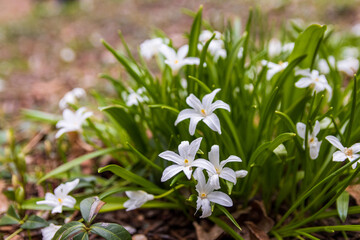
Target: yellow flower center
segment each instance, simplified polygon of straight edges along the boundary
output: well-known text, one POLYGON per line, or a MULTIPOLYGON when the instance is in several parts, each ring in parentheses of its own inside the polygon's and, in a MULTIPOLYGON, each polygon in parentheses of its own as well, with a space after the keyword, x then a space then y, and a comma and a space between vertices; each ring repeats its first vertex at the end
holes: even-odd
POLYGON ((185 164, 188 164, 189 162, 188 158, 187 160, 186 158, 184 161, 185 164))
POLYGON ((319 80, 319 78, 315 78, 315 82, 318 82, 319 80))
POLYGON ((314 142, 314 138, 310 138, 309 142, 312 143, 314 142))
POLYGON ((177 60, 175 60, 174 63, 177 64, 180 62, 177 60))
POLYGON ((60 198, 58 198, 59 203, 62 203, 64 201, 60 198))
POLYGON ((346 155, 350 157, 354 156, 353 155, 353 150, 350 148, 345 148, 345 152, 344 150, 345 155, 346 155))
POLYGON ((284 64, 282 63, 284 62, 280 61, 277 63, 281 66, 284 64))
POLYGON ((204 109, 201 109, 201 113, 202 115, 206 115, 206 113, 204 109))
POLYGON ((217 168, 215 168, 217 174, 220 174, 220 170, 217 168))
POLYGON ((201 193, 200 197, 203 199, 206 198, 207 195, 205 193, 201 193))

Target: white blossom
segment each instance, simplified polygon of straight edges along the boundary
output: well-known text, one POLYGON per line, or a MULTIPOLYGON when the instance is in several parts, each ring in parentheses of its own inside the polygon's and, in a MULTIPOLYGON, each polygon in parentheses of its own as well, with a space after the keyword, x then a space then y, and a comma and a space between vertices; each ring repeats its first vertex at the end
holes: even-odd
POLYGON ((140 103, 149 101, 149 98, 145 95, 146 91, 147 90, 143 87, 141 88, 139 88, 135 93, 135 91, 131 89, 129 90, 130 94, 127 96, 125 96, 126 100, 126 105, 129 106, 136 106, 140 103))
POLYGON ((76 103, 78 99, 84 98, 86 95, 86 93, 84 89, 80 88, 75 88, 68 92, 67 92, 59 102, 59 107, 62 109, 64 109, 68 107, 68 104, 74 104, 76 103))
POLYGON ((60 184, 54 191, 54 194, 49 192, 45 194, 45 200, 39 201, 36 202, 36 204, 42 205, 42 204, 51 206, 53 208, 51 213, 61 213, 62 211, 62 207, 65 206, 71 208, 73 208, 76 202, 76 199, 71 196, 67 195, 78 185, 80 179, 75 179, 74 181, 68 182, 64 184, 60 184))
POLYGON ((58 121, 56 125, 57 128, 60 128, 58 132, 56 133, 55 137, 58 138, 63 134, 66 132, 81 132, 82 130, 82 125, 86 119, 92 116, 92 112, 86 112, 86 108, 84 107, 80 107, 75 113, 69 109, 65 109, 63 112, 63 120, 58 121))
POLYGON ((318 71, 313 69, 310 73, 310 69, 305 69, 307 70, 301 70, 296 72, 297 75, 302 75, 305 77, 300 78, 295 84, 296 87, 301 88, 305 88, 310 86, 314 88, 314 93, 316 92, 317 93, 322 91, 327 90, 329 94, 329 100, 331 99, 332 95, 332 89, 330 85, 329 85, 325 76, 324 75, 320 75, 318 71))
MULTIPOLYGON (((346 158, 350 161, 352 161, 360 157, 360 154, 356 154, 359 152, 360 152, 360 143, 356 143, 352 145, 352 146, 348 148, 343 146, 339 140, 336 137, 332 136, 328 136, 324 138, 329 141, 335 147, 340 150, 333 153, 333 161, 340 162, 344 161, 346 158)), ((356 168, 358 162, 360 162, 360 160, 352 164, 352 168, 356 168)))
POLYGON ((236 177, 237 178, 244 178, 246 175, 247 177, 248 171, 244 170, 237 170, 239 171, 235 171, 236 177))
POLYGON ((282 46, 281 41, 276 38, 272 38, 269 42, 268 49, 268 53, 271 58, 280 54, 282 50, 282 46))
POLYGON ((357 72, 359 68, 359 60, 355 58, 348 58, 337 62, 337 69, 342 72, 343 72, 347 75, 351 77, 353 77, 357 72))
POLYGON ((235 186, 236 182, 236 174, 234 170, 230 168, 226 167, 224 167, 227 163, 232 162, 242 162, 242 161, 239 157, 231 155, 227 159, 220 162, 219 157, 220 159, 219 146, 217 145, 213 145, 210 152, 209 153, 208 158, 209 156, 209 161, 204 159, 198 159, 193 165, 200 168, 207 170, 209 177, 209 182, 212 186, 213 184, 214 189, 220 189, 220 183, 219 178, 222 178, 228 181, 233 183, 235 186))
POLYGON ((185 65, 199 65, 200 63, 200 59, 195 57, 186 57, 188 53, 189 47, 188 45, 185 45, 179 48, 178 52, 166 45, 162 45, 160 48, 160 52, 166 57, 165 62, 172 70, 173 74, 177 74, 180 69, 185 65))
POLYGON ((233 203, 230 197, 226 194, 222 192, 218 191, 214 191, 214 187, 211 183, 207 182, 206 183, 205 177, 201 169, 197 168, 194 174, 194 178, 197 180, 196 191, 198 192, 197 205, 197 212, 201 207, 202 211, 202 215, 199 217, 204 218, 209 217, 212 213, 211 206, 211 202, 214 203, 227 207, 232 207, 233 203))
POLYGON ((123 205, 126 209, 126 211, 128 211, 136 209, 142 206, 146 202, 154 199, 154 195, 146 193, 145 191, 140 190, 138 191, 127 191, 125 192, 126 194, 129 198, 123 205))
POLYGON ((140 44, 140 53, 146 60, 150 60, 151 58, 159 53, 160 49, 161 46, 167 42, 167 41, 161 38, 155 38, 153 39, 149 39, 140 44))
MULTIPOLYGON (((316 121, 312 133, 308 132, 308 139, 307 137, 309 149, 311 159, 316 159, 318 156, 320 149, 322 141, 319 142, 316 136, 320 131, 320 125, 319 121, 316 121)), ((298 122, 296 125, 298 135, 303 139, 305 140, 306 129, 306 125, 304 123, 298 122)), ((305 143, 304 141, 303 147, 305 148, 305 143)))
POLYGON ((288 66, 288 62, 284 62, 280 61, 278 64, 271 62, 269 62, 265 60, 263 60, 262 63, 263 66, 267 66, 268 70, 267 71, 266 79, 268 80, 272 79, 273 76, 277 73, 282 71, 288 66))
POLYGON ((330 72, 330 68, 328 64, 329 61, 330 66, 333 68, 335 67, 335 60, 334 56, 329 56, 328 59, 328 63, 325 59, 320 59, 318 63, 318 67, 320 72, 324 74, 328 74, 330 72))
POLYGON ((42 236, 43 238, 41 239, 46 240, 50 240, 54 237, 55 233, 62 227, 59 225, 55 225, 52 223, 51 222, 49 226, 42 229, 41 230, 42 236))
POLYGON ((172 151, 165 151, 159 154, 159 158, 160 157, 166 160, 174 162, 175 164, 168 167, 164 170, 162 176, 161 180, 162 182, 166 181, 180 172, 183 171, 189 180, 192 174, 193 168, 193 164, 196 162, 195 157, 198 150, 200 146, 202 139, 201 137, 196 139, 190 143, 190 145, 188 141, 182 141, 180 145, 178 146, 178 150, 179 154, 172 151))
POLYGON ((196 127, 199 121, 203 120, 205 124, 207 124, 212 130, 217 132, 221 134, 220 120, 215 113, 213 113, 216 109, 221 108, 226 110, 230 112, 230 108, 229 105, 220 100, 218 100, 213 103, 212 102, 215 96, 221 89, 216 89, 212 92, 204 96, 201 102, 195 95, 191 94, 187 97, 186 102, 193 109, 185 109, 180 112, 175 122, 175 125, 184 120, 190 118, 189 131, 190 135, 194 135, 196 127))

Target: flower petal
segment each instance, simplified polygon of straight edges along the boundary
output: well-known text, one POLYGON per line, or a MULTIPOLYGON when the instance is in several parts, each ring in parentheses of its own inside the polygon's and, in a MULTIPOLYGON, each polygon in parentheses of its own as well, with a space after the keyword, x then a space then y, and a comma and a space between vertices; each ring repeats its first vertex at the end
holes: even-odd
POLYGON ((200 101, 194 94, 190 94, 186 99, 186 102, 187 104, 198 112, 201 112, 201 109, 205 108, 204 107, 202 103, 200 101))
POLYGON ((191 166, 196 167, 207 170, 209 172, 212 174, 216 174, 215 166, 209 161, 204 159, 198 159, 194 161, 191 165, 191 166))
POLYGON ((191 142, 189 147, 188 150, 187 154, 190 159, 193 160, 194 160, 197 152, 199 150, 202 139, 202 137, 200 137, 196 139, 191 142))
POLYGON ((175 51, 175 50, 164 44, 159 48, 159 52, 164 55, 166 59, 170 59, 171 60, 176 58, 177 56, 176 52, 175 51))
POLYGON ((195 57, 188 57, 184 59, 183 58, 182 65, 182 66, 185 65, 199 65, 200 63, 200 59, 195 57))
POLYGON ((201 201, 202 215, 201 214, 200 218, 204 218, 208 217, 212 214, 210 202, 209 200, 205 198, 206 199, 202 199, 201 201))
POLYGON ((64 133, 69 132, 70 132, 69 129, 65 128, 62 128, 56 133, 55 138, 58 138, 64 134, 64 133))
POLYGON ((187 166, 189 167, 183 167, 183 169, 182 169, 184 173, 189 180, 191 179, 191 176, 193 171, 191 167, 192 166, 187 166))
POLYGON ((220 174, 220 177, 228 181, 233 183, 235 185, 237 180, 236 179, 236 174, 234 170, 230 168, 226 167, 224 168, 223 168, 220 174))
POLYGON ((177 54, 178 58, 183 59, 187 56, 189 48, 189 46, 187 45, 183 45, 185 46, 180 47, 178 50, 177 54))
POLYGON ((209 178, 208 185, 210 185, 208 189, 209 191, 207 192, 211 192, 215 189, 219 189, 221 188, 219 179, 219 175, 218 174, 214 174, 209 178))
POLYGON ((215 102, 211 104, 209 112, 213 112, 215 110, 219 108, 224 109, 230 112, 230 106, 224 102, 220 100, 219 100, 215 101, 215 102))
POLYGON ((353 145, 350 147, 352 149, 353 153, 355 153, 360 152, 360 143, 357 143, 353 145))
POLYGON ((206 110, 210 109, 212 103, 216 94, 222 89, 218 88, 214 90, 210 93, 204 96, 202 100, 202 104, 206 110))
POLYGON ((58 205, 52 209, 51 213, 53 214, 56 213, 62 213, 62 205, 60 204, 58 205))
POLYGON ((180 172, 183 171, 184 167, 182 166, 176 165, 172 165, 164 169, 162 176, 161 181, 164 182, 166 181, 180 172))
POLYGON ((191 118, 198 117, 202 117, 202 115, 198 113, 198 112, 193 109, 185 109, 183 110, 179 113, 177 118, 175 122, 175 126, 180 122, 186 119, 191 118))
POLYGON ((195 180, 197 180, 197 181, 196 189, 198 192, 203 190, 204 189, 206 184, 205 177, 203 173, 203 170, 201 168, 197 168, 195 171, 193 177, 194 175, 195 180))
POLYGON ((223 167, 228 163, 231 162, 242 162, 242 161, 239 157, 232 155, 230 155, 227 159, 220 162, 220 166, 223 167))
POLYGON ((305 88, 309 86, 311 83, 312 85, 312 83, 311 79, 310 79, 306 77, 304 78, 300 78, 299 81, 298 80, 295 84, 296 87, 301 88, 305 88))
POLYGON ((333 161, 340 162, 344 161, 347 157, 344 153, 340 151, 335 151, 337 152, 333 153, 333 161))
POLYGON ((226 207, 230 207, 234 204, 233 203, 230 197, 226 194, 222 192, 216 191, 213 192, 208 194, 207 197, 209 200, 210 201, 226 207))
POLYGON ((309 150, 310 155, 311 159, 316 159, 318 156, 320 150, 321 142, 317 142, 317 141, 315 142, 308 147, 310 147, 309 150))
POLYGON ((183 163, 183 158, 174 152, 172 151, 166 150, 168 151, 165 151, 159 154, 159 158, 160 157, 166 160, 171 161, 179 165, 182 165, 183 163))
POLYGON ((343 146, 340 142, 336 137, 330 135, 330 136, 325 137, 326 141, 327 140, 334 146, 343 152, 344 151, 344 147, 343 146))
POLYGON ((300 138, 301 137, 303 139, 305 139, 306 127, 306 125, 304 123, 300 122, 299 121, 296 125, 297 132, 300 138))
POLYGON ((221 134, 221 130, 220 121, 216 114, 213 113, 207 116, 203 119, 204 123, 208 125, 208 127, 214 131, 219 132, 217 133, 221 134))
POLYGON ((203 119, 205 118, 201 116, 202 117, 198 116, 200 117, 193 117, 190 119, 189 130, 190 135, 192 135, 193 136, 195 132, 197 124, 199 124, 197 123, 203 119))
MULTIPOLYGON (((183 159, 188 158, 188 156, 189 142, 187 141, 182 141, 178 147, 179 154, 181 158, 181 162, 183 162, 183 159)), ((181 164, 183 163, 179 163, 177 164, 181 164)))
POLYGON ((63 200, 62 204, 64 204, 62 205, 70 208, 73 208, 76 203, 76 199, 70 196, 66 196, 63 200))
POLYGON ((215 168, 219 168, 220 166, 219 162, 220 154, 219 146, 217 145, 213 145, 211 148, 211 150, 208 155, 209 159, 209 161, 213 164, 215 168))

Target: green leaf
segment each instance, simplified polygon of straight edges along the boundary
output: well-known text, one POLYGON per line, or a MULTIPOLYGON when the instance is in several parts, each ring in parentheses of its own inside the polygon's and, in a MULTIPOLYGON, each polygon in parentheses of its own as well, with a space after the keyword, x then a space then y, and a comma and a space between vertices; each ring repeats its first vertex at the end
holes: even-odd
POLYGON ((120 225, 118 224, 113 223, 109 223, 99 222, 101 223, 96 223, 91 226, 90 231, 92 233, 94 233, 106 239, 107 240, 131 240, 131 236, 127 231, 127 230, 120 225))
POLYGON ((189 43, 189 49, 188 56, 196 56, 198 41, 201 29, 202 17, 202 9, 203 9, 202 5, 201 5, 196 15, 192 25, 190 34, 189 43))
POLYGON ((23 117, 30 120, 37 121, 54 125, 61 119, 59 116, 52 114, 36 110, 27 109, 23 109, 21 112, 23 117))
POLYGON ((145 151, 147 148, 146 144, 144 141, 143 137, 143 133, 136 122, 134 118, 127 112, 125 107, 120 105, 112 105, 106 107, 100 108, 100 110, 105 112, 116 121, 119 125, 121 127, 124 129, 132 140, 141 151, 145 151))
POLYGON ((261 159, 257 162, 256 161, 265 151, 272 151, 282 143, 286 141, 291 139, 297 135, 294 133, 283 133, 278 136, 272 141, 266 142, 261 145, 255 150, 250 159, 249 164, 251 166, 253 166, 255 163, 256 162, 256 165, 262 165, 266 159, 263 158, 261 159))
POLYGON ((100 156, 104 155, 117 151, 122 150, 119 148, 107 148, 105 149, 100 150, 84 155, 79 157, 62 165, 55 169, 50 172, 43 177, 38 181, 38 184, 49 178, 69 170, 79 165, 83 162, 89 159, 95 158, 100 156))
POLYGON ((45 227, 49 225, 49 223, 45 220, 42 218, 36 215, 31 215, 25 222, 25 223, 21 225, 21 228, 24 229, 36 229, 45 227))
POLYGON ((21 219, 17 212, 16 211, 15 207, 12 205, 11 204, 7 212, 4 216, 0 218, 0 226, 8 225, 19 224, 21 219))
POLYGON ((91 223, 92 221, 96 216, 99 212, 102 207, 105 203, 99 199, 100 198, 96 196, 94 197, 90 197, 85 199, 81 201, 80 205, 80 209, 82 216, 84 219, 86 223, 91 223))
POLYGON ((342 222, 345 222, 346 219, 348 214, 349 202, 349 193, 346 191, 345 191, 337 198, 336 203, 338 214, 342 222))
POLYGON ((129 143, 127 143, 127 144, 132 151, 137 155, 138 155, 140 159, 144 161, 145 163, 150 165, 155 169, 161 172, 162 174, 163 169, 160 167, 155 163, 141 153, 134 147, 129 143))
POLYGON ((238 223, 237 222, 234 218, 228 211, 228 210, 224 208, 224 207, 220 205, 216 205, 218 209, 220 209, 231 221, 240 231, 242 230, 238 223))
POLYGON ((73 236, 73 237, 75 236, 82 231, 85 231, 85 225, 82 223, 76 221, 72 221, 64 225, 57 231, 52 239, 52 240, 67 239, 67 237, 73 236))
POLYGON ((204 83, 200 80, 192 76, 189 76, 189 80, 190 79, 194 81, 206 91, 204 92, 210 93, 212 92, 210 88, 204 83))
POLYGON ((300 65, 303 68, 312 68, 318 50, 326 29, 326 25, 322 26, 315 24, 310 26, 305 30, 305 31, 301 33, 297 39, 296 38, 294 49, 289 57, 288 62, 289 62, 303 55, 307 55, 300 65))
POLYGON ((114 173, 116 175, 135 184, 137 184, 146 188, 153 189, 154 194, 155 193, 162 193, 165 191, 161 189, 158 186, 142 177, 136 174, 135 174, 128 170, 124 168, 117 165, 112 164, 110 165, 109 165, 99 169, 98 172, 101 173, 106 171, 110 171, 114 173))
POLYGON ((210 216, 209 219, 210 220, 220 227, 226 232, 234 239, 239 240, 245 240, 235 231, 225 222, 219 218, 212 216, 210 216))
POLYGON ((74 240, 88 240, 89 238, 89 236, 87 232, 82 232, 84 233, 81 233, 77 235, 72 239, 74 240))

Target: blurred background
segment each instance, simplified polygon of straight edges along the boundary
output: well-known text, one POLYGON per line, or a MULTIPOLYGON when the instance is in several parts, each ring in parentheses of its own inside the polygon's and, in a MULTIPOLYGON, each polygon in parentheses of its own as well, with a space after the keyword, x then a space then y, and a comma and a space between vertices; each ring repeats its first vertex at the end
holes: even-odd
POLYGON ((121 74, 121 69, 112 56, 105 49, 99 40, 103 38, 119 50, 123 48, 118 33, 120 29, 132 51, 136 52, 140 43, 151 36, 155 29, 160 29, 172 39, 176 47, 187 41, 183 33, 190 30, 192 18, 186 14, 184 9, 196 11, 201 3, 204 7, 204 18, 212 24, 214 28, 221 31, 227 20, 238 18, 245 24, 250 6, 261 13, 271 29, 285 25, 291 19, 297 19, 306 23, 317 23, 331 25, 337 32, 350 31, 360 31, 360 24, 356 29, 356 24, 360 23, 360 0, 335 1, 321 0, 316 1, 304 0, 261 0, 257 1, 245 0, 209 0, 205 1, 191 0, 178 0, 174 1, 166 0, 0 0, 0 130, 14 124, 19 117, 19 111, 23 108, 29 108, 52 112, 59 113, 58 102, 65 93, 75 87, 81 87, 87 90, 96 89, 104 91, 110 91, 106 81, 98 78, 98 74, 102 72, 115 76, 121 74))

